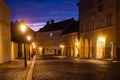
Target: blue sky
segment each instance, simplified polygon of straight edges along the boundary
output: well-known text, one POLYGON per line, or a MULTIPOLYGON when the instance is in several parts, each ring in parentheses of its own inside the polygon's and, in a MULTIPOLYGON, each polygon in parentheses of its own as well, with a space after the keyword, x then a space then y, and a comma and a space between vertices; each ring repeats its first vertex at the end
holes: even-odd
POLYGON ((30 27, 36 31, 45 25, 48 20, 54 19, 55 21, 56 22, 71 18, 73 17, 74 19, 78 20, 78 10, 77 3, 81 0, 6 0, 10 6, 11 10, 11 19, 12 21, 19 20, 17 21, 24 20, 25 20, 30 27))

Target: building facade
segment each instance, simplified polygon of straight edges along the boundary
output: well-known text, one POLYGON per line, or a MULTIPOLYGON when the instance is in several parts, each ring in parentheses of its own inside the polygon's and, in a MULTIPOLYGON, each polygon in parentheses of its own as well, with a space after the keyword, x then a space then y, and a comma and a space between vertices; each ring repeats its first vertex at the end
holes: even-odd
POLYGON ((33 30, 29 28, 30 27, 26 25, 28 24, 23 20, 21 21, 17 21, 13 22, 12 20, 11 25, 11 56, 13 61, 15 58, 23 58, 24 56, 24 44, 25 46, 25 50, 28 58, 29 55, 29 51, 31 56, 33 53, 33 49, 32 42, 35 42, 34 35, 34 31, 33 30), (26 26, 24 34, 23 31, 22 33, 21 27, 23 25, 25 25, 26 26), (31 39, 29 42, 27 38, 29 35, 31 38, 31 39))
POLYGON ((62 51, 61 53, 61 49, 60 45, 62 44, 61 40, 62 36, 62 32, 64 28, 70 25, 72 21, 74 21, 73 17, 72 19, 65 20, 60 22, 55 23, 54 20, 48 21, 46 25, 37 32, 36 33, 36 38, 38 42, 39 48, 38 52, 40 53, 38 54, 45 55, 61 55, 62 51))
POLYGON ((3 63, 11 60, 11 54, 10 56, 11 52, 10 48, 11 50, 11 42, 10 27, 10 6, 9 8, 8 4, 5 4, 7 3, 3 0, 0 0, 0 63, 3 63))
POLYGON ((62 32, 62 36, 61 40, 62 44, 61 43, 62 55, 65 56, 76 57, 80 56, 78 55, 79 51, 78 38, 78 29, 79 31, 78 26, 79 28, 78 23, 77 21, 73 21, 72 23, 71 21, 71 24, 65 28, 62 32))
POLYGON ((79 9, 79 16, 80 22, 79 20, 80 26, 79 24, 80 32, 80 38, 79 42, 80 46, 80 58, 88 58, 107 59, 113 59, 120 58, 120 35, 119 37, 120 29, 120 1, 118 0, 82 0, 78 3, 79 9))

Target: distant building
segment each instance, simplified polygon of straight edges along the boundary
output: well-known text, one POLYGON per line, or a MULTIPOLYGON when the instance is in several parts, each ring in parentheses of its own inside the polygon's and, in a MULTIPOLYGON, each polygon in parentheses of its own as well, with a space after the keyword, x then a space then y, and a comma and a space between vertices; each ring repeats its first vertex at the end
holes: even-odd
POLYGON ((79 9, 79 14, 80 22, 79 20, 80 26, 80 43, 80 58, 92 58, 103 59, 107 59, 120 58, 120 35, 119 37, 120 31, 120 0, 82 0, 78 3, 79 9))
POLYGON ((75 20, 73 18, 71 19, 66 20, 59 22, 55 23, 54 20, 50 21, 48 21, 46 25, 37 32, 36 33, 36 38, 38 42, 38 44, 40 48, 41 49, 43 50, 39 53, 42 55, 61 55, 62 51, 61 53, 61 49, 60 45, 62 45, 62 40, 61 42, 62 37, 62 33, 65 28, 71 25, 71 22, 72 24, 75 20))
POLYGON ((30 52, 32 56, 33 52, 32 42, 34 42, 35 41, 34 36, 34 31, 33 30, 29 28, 29 25, 28 27, 25 21, 17 21, 13 22, 12 20, 11 25, 11 40, 12 42, 11 44, 12 48, 11 49, 12 53, 11 51, 12 57, 12 59, 19 58, 23 58, 24 56, 24 41, 26 45, 26 51, 28 57, 29 55, 29 48, 30 48, 30 52), (26 31, 23 33, 21 30, 21 26, 24 25, 26 26, 26 31), (30 47, 29 46, 29 41, 27 40, 27 36, 31 36, 31 42, 30 47))
POLYGON ((73 20, 70 24, 63 29, 62 34, 61 43, 62 41, 61 47, 62 51, 62 55, 64 56, 77 57, 78 57, 78 52, 79 54, 78 50, 79 52, 78 47, 78 32, 79 28, 78 30, 79 25, 78 27, 78 22, 73 20))
POLYGON ((11 42, 10 38, 11 40, 10 29, 10 6, 9 8, 8 4, 5 4, 7 3, 3 0, 0 0, 0 64, 11 60, 11 42))

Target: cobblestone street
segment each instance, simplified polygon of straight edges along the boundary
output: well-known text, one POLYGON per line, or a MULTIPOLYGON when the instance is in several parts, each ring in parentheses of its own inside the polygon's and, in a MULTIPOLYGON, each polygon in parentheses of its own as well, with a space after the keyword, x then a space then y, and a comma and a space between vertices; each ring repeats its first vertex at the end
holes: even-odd
POLYGON ((112 62, 108 61, 92 60, 83 60, 75 58, 71 58, 59 56, 60 57, 56 56, 48 56, 46 57, 37 57, 37 60, 36 60, 33 72, 33 80, 120 80, 120 70, 119 72, 120 68, 120 63, 117 61, 112 62))
POLYGON ((22 59, 17 59, 13 61, 12 61, 2 64, 0 64, 0 80, 26 80, 26 78, 28 71, 30 68, 30 67, 32 60, 31 61, 27 61, 28 65, 28 66, 26 69, 24 66, 24 60, 22 59))

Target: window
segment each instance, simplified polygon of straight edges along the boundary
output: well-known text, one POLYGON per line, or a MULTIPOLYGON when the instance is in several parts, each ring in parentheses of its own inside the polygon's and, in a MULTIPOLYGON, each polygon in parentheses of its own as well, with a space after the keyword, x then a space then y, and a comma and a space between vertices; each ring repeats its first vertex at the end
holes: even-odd
POLYGON ((102 12, 103 10, 103 5, 99 5, 98 8, 98 12, 102 12))
POLYGON ((112 24, 112 14, 110 13, 106 15, 106 19, 107 23, 106 22, 107 26, 111 26, 112 24))
POLYGON ((84 14, 84 8, 81 7, 79 10, 81 15, 83 12, 84 14))
POLYGON ((87 10, 93 7, 93 1, 89 1, 86 6, 86 10, 87 10))
POLYGON ((118 24, 120 27, 120 15, 118 15, 118 24))
POLYGON ((101 16, 98 16, 98 28, 101 28, 102 24, 101 16))
POLYGON ((51 31, 50 34, 51 38, 53 35, 53 33, 51 31))
POLYGON ((95 27, 95 18, 93 16, 91 24, 92 28, 91 27, 92 31, 95 27))
POLYGON ((102 2, 102 0, 97 0, 97 4, 98 3, 102 2))

